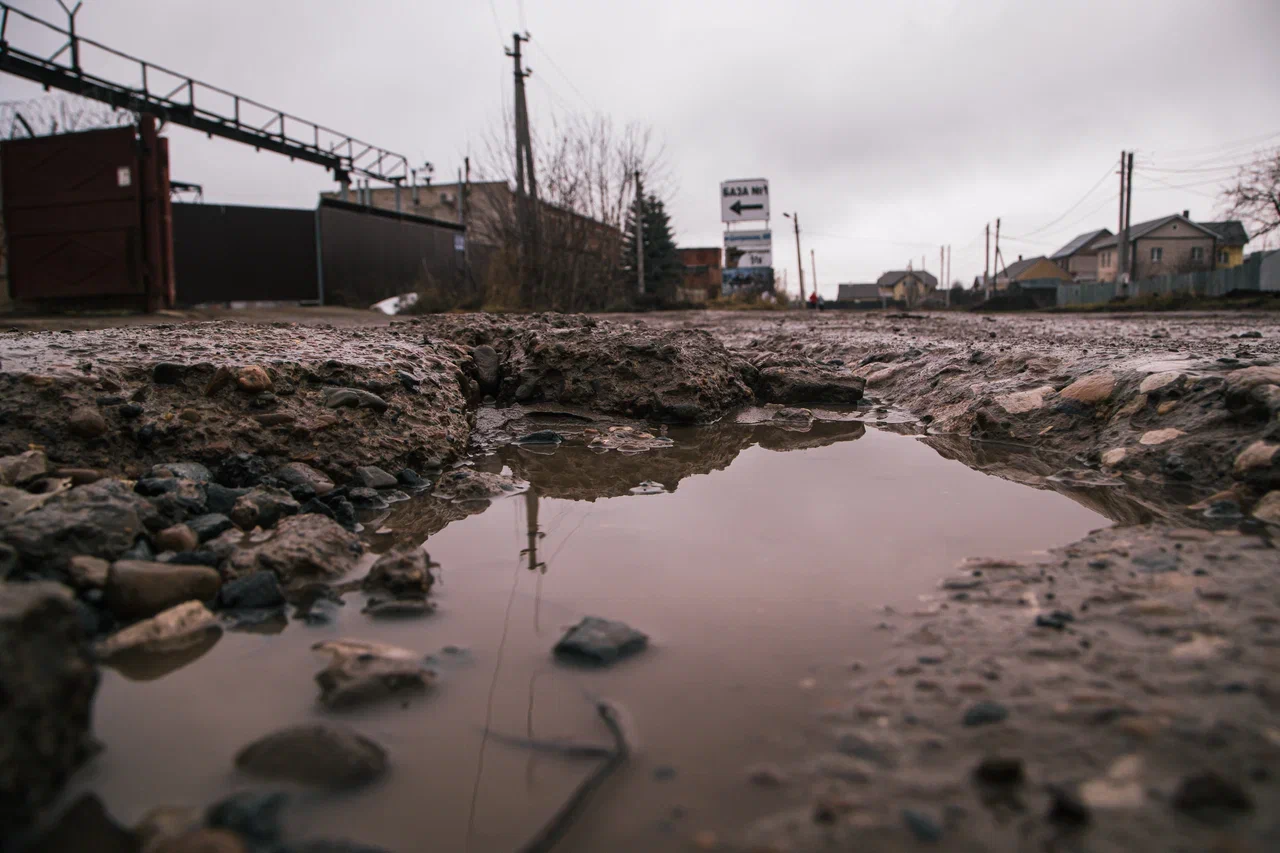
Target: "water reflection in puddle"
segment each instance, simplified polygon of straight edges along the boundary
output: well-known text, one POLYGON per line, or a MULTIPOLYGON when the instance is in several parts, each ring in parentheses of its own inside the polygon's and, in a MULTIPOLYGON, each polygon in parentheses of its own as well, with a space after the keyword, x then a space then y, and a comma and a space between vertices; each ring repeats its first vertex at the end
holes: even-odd
POLYGON ((606 695, 626 708, 641 739, 639 754, 605 787, 562 847, 566 850, 649 850, 680 846, 701 829, 725 831, 785 803, 788 792, 749 787, 744 769, 760 761, 788 761, 808 753, 823 734, 816 715, 828 704, 850 701, 842 692, 851 660, 872 660, 893 638, 876 628, 878 607, 909 607, 960 559, 974 555, 1019 557, 1076 539, 1109 520, 1077 500, 998 479, 945 458, 921 440, 848 423, 817 423, 807 432, 729 427, 671 432, 673 448, 630 456, 564 445, 553 453, 510 447, 477 462, 482 469, 509 469, 532 488, 479 511, 425 498, 398 505, 379 522, 392 532, 372 539, 379 550, 397 539, 423 541, 441 567, 434 614, 418 620, 373 621, 362 615, 356 593, 326 626, 291 622, 280 635, 231 632, 200 658, 161 679, 139 683, 107 670, 95 710, 96 732, 108 747, 76 781, 77 790, 96 789, 119 819, 132 822, 156 804, 202 804, 253 784, 231 770, 232 755, 247 741, 282 724, 321 717, 313 676, 323 663, 310 644, 343 636, 389 643, 427 652, 452 644, 469 649, 426 696, 340 715, 390 750, 393 769, 383 781, 355 793, 302 800, 289 815, 295 833, 348 837, 394 850, 515 850, 546 820, 593 765, 484 738, 485 726, 504 734, 608 742, 587 695, 606 695), (603 671, 572 668, 554 662, 549 652, 566 627, 588 613, 624 621, 652 636, 650 649, 603 671))

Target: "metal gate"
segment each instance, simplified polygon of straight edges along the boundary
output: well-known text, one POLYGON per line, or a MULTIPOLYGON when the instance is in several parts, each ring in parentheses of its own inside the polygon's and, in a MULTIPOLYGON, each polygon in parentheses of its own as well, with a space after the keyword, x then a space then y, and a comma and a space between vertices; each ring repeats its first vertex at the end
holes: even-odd
POLYGON ((74 298, 76 306, 115 305, 155 310, 173 303, 173 264, 167 141, 156 134, 154 118, 144 117, 137 126, 0 142, 4 211, 9 253, 9 283, 13 299, 47 304, 74 298))

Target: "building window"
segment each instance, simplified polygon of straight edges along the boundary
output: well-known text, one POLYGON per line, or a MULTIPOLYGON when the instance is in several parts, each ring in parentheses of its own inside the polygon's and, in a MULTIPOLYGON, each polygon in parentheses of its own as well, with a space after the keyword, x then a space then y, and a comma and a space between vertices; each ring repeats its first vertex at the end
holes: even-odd
POLYGON ((1151 262, 1156 263, 1161 262, 1163 258, 1163 251, 1162 247, 1152 247, 1150 251, 1150 258, 1151 262))
POLYGON ((1203 262, 1204 258, 1204 251, 1203 247, 1191 247, 1191 260, 1194 262, 1203 262))
POLYGON ((1228 263, 1229 259, 1228 253, 1225 249, 1219 251, 1217 256, 1218 262, 1223 264, 1228 263))

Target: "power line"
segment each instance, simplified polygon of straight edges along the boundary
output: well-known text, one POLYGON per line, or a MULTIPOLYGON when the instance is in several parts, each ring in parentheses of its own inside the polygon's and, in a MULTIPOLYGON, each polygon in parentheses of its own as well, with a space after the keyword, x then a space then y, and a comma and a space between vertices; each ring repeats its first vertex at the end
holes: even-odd
POLYGON ((505 38, 503 29, 493 0, 489 0, 489 6, 491 11, 494 24, 500 41, 505 49, 505 38))
POLYGON ((552 67, 564 80, 574 92, 588 107, 597 112, 599 111, 593 102, 583 94, 581 90, 574 84, 572 80, 567 74, 541 45, 540 43, 534 42, 530 42, 538 51, 541 56, 549 62, 552 67))
POLYGON ((1044 226, 1038 229, 1029 232, 1021 238, 1012 238, 1022 240, 1026 243, 1025 237, 1042 233, 1058 223, 1069 215, 1082 204, 1113 174, 1111 168, 1115 163, 1108 165, 1102 176, 1098 180, 1077 202, 1070 207, 1061 215, 1044 226))

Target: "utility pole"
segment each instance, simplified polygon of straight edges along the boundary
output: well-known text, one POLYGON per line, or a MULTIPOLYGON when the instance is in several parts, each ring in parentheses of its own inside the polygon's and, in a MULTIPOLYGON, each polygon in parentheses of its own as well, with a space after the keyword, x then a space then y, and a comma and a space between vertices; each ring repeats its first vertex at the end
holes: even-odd
POLYGON ((817 293, 818 289, 818 281, 816 273, 816 262, 814 250, 811 247, 811 260, 812 282, 812 287, 814 292, 817 293))
MULTIPOLYGON (((1124 226, 1126 247, 1128 250, 1128 239, 1131 226, 1131 204, 1132 200, 1134 157, 1133 152, 1129 152, 1126 178, 1125 201, 1125 222, 1124 226)), ((1136 261, 1135 253, 1127 251, 1128 265, 1127 270, 1131 281, 1135 275, 1136 261)))
POLYGON ((1127 152, 1121 150, 1119 173, 1120 181, 1118 219, 1115 281, 1118 285, 1122 279, 1122 272, 1127 269, 1126 259, 1127 255, 1127 233, 1125 225, 1126 195, 1126 178, 1127 152))
POLYGON ((514 117, 516 150, 517 217, 520 236, 520 286, 526 307, 534 308, 537 300, 537 190, 524 84, 525 78, 532 74, 522 66, 521 43, 528 41, 528 37, 513 32, 513 46, 505 52, 514 60, 514 117))
POLYGON ((946 273, 944 281, 946 290, 945 303, 948 308, 950 305, 950 296, 952 280, 951 263, 951 247, 949 243, 946 247, 946 273))
POLYGON ((984 299, 990 299, 990 280, 989 276, 990 260, 990 224, 988 223, 985 229, 986 236, 984 258, 984 272, 983 277, 984 299))
POLYGON ((645 290, 643 216, 644 209, 641 174, 638 169, 635 173, 636 194, 635 211, 634 219, 635 223, 635 238, 637 261, 638 294, 644 296, 645 290))
POLYGON ((796 243, 798 273, 800 297, 802 306, 805 302, 805 293, 802 255, 800 239, 800 229, 798 217, 798 213, 783 214, 793 220, 796 243))
POLYGON ((995 272, 997 277, 998 277, 1001 258, 999 239, 1001 220, 998 216, 996 221, 995 244, 994 258, 995 262, 995 272))

